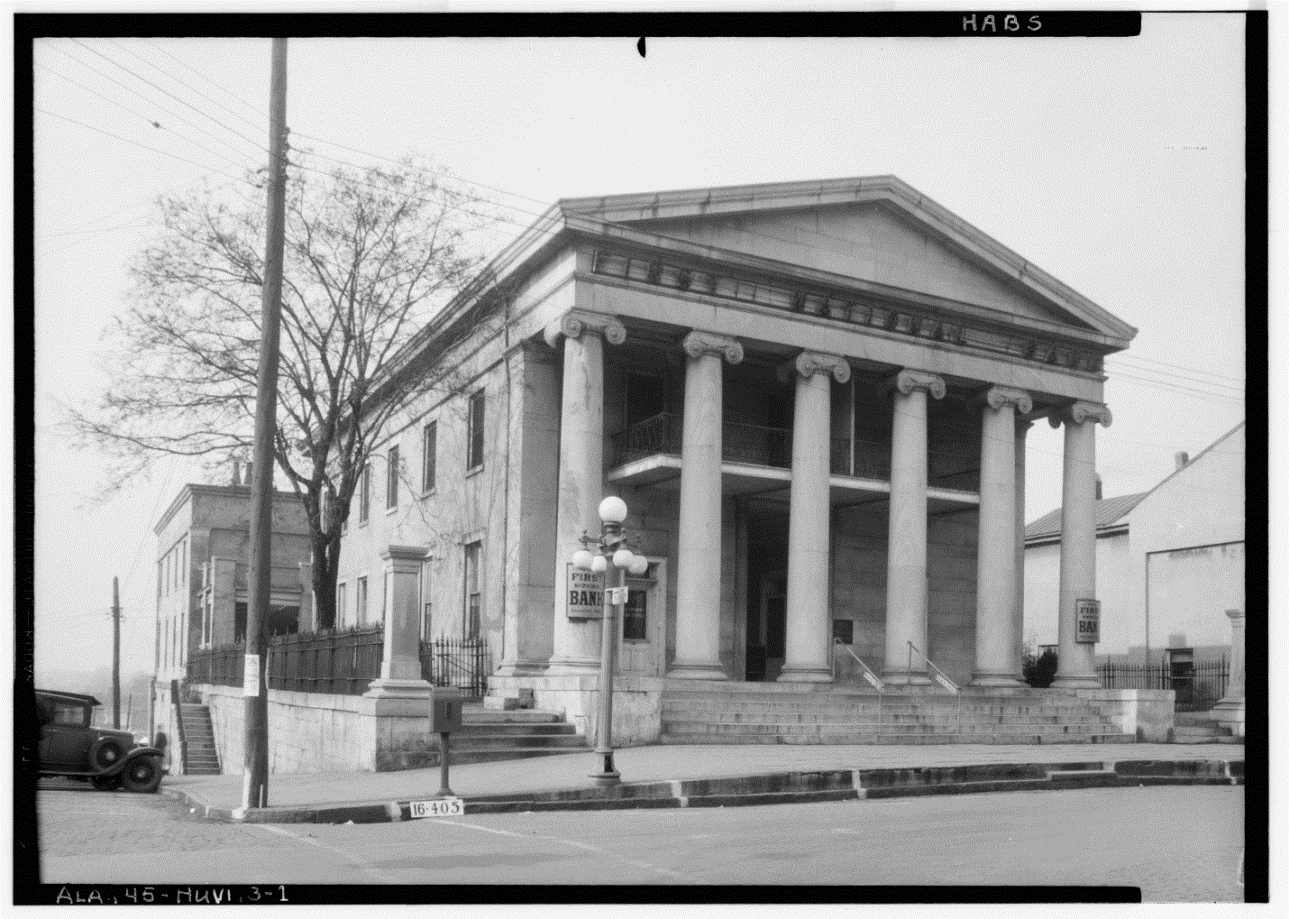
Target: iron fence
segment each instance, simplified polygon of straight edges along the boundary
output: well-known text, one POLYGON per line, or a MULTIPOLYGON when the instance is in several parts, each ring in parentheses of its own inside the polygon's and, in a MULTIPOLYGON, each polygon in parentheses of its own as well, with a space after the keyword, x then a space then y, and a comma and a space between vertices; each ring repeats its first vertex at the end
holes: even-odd
POLYGON ((420 646, 422 678, 436 686, 452 686, 460 689, 466 698, 481 699, 486 693, 487 674, 491 671, 489 650, 485 641, 481 638, 460 639, 440 637, 431 641, 423 641, 420 646))
POLYGON ((1136 664, 1107 661, 1097 668, 1103 688, 1168 689, 1175 691, 1177 711, 1208 711, 1225 695, 1230 677, 1228 659, 1224 656, 1217 660, 1212 660, 1193 665, 1163 662, 1156 664, 1136 664))
MULTIPOLYGON (((316 633, 278 635, 271 638, 267 663, 269 688, 289 691, 360 695, 366 691, 370 682, 379 677, 383 653, 383 627, 378 626, 346 631, 326 630, 316 633)), ((243 686, 245 644, 238 644, 199 651, 190 657, 187 668, 187 682, 236 687, 243 686)))

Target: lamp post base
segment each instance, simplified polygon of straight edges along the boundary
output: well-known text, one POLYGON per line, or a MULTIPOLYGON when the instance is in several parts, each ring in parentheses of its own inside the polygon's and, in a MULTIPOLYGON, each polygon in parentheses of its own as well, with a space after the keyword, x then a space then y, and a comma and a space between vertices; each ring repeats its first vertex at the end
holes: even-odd
POLYGON ((613 751, 595 751, 600 763, 600 770, 588 775, 599 785, 614 785, 620 783, 620 775, 614 767, 614 756, 613 751))

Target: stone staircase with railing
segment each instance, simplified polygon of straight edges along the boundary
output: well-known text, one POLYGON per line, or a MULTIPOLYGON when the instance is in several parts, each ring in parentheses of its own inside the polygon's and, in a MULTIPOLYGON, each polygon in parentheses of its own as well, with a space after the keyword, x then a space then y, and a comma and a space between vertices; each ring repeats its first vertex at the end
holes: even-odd
POLYGON ((662 743, 675 744, 943 744, 1131 743, 1135 735, 1123 733, 1095 702, 1057 691, 1022 688, 986 691, 963 688, 959 695, 931 690, 889 690, 883 695, 831 686, 824 690, 778 683, 730 685, 713 683, 664 689, 662 700, 662 743))
MULTIPOLYGON (((466 702, 462 711, 463 730, 450 736, 450 764, 498 761, 566 753, 588 750, 586 738, 578 734, 574 725, 567 722, 561 714, 531 709, 500 710, 485 708, 483 704, 466 702)), ((431 765, 438 765, 437 751, 432 756, 431 765)))
POLYGON ((182 703, 179 707, 179 715, 182 721, 183 752, 182 759, 183 773, 189 775, 219 775, 221 770, 208 707, 204 704, 182 703))

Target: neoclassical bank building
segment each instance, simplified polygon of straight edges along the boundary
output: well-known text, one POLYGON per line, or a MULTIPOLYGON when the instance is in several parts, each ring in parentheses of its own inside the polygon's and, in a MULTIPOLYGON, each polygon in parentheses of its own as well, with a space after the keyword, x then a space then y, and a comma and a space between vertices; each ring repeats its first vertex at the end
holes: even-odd
POLYGON ((800 731, 787 723, 840 724, 882 695, 888 724, 932 712, 938 700, 1012 699, 1001 718, 1036 725, 1028 735, 1151 736, 1146 692, 1101 690, 1093 664, 1097 623, 1094 517, 1097 429, 1112 422, 1104 397, 1104 357, 1127 347, 1136 330, 894 176, 562 199, 493 261, 484 280, 458 298, 403 352, 397 373, 446 374, 453 382, 410 408, 372 457, 368 518, 349 523, 342 550, 341 585, 363 579, 386 622, 385 666, 371 694, 412 698, 424 691, 414 659, 417 640, 433 635, 482 637, 491 651, 488 696, 531 700, 593 732, 601 643, 600 606, 571 560, 585 534, 599 534, 598 505, 607 494, 623 498, 631 550, 649 559, 617 620, 615 733, 622 742, 823 739, 828 729, 800 731), (1058 674, 1051 690, 1029 690, 1021 682, 1026 431, 1039 422, 1064 430, 1058 674))

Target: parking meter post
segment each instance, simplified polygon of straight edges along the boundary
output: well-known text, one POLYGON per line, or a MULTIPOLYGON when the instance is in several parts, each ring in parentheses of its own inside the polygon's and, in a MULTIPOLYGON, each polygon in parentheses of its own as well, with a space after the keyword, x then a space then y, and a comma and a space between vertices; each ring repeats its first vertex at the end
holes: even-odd
POLYGON ((443 731, 440 735, 440 788, 438 793, 440 797, 449 797, 453 794, 449 786, 449 734, 443 731))

